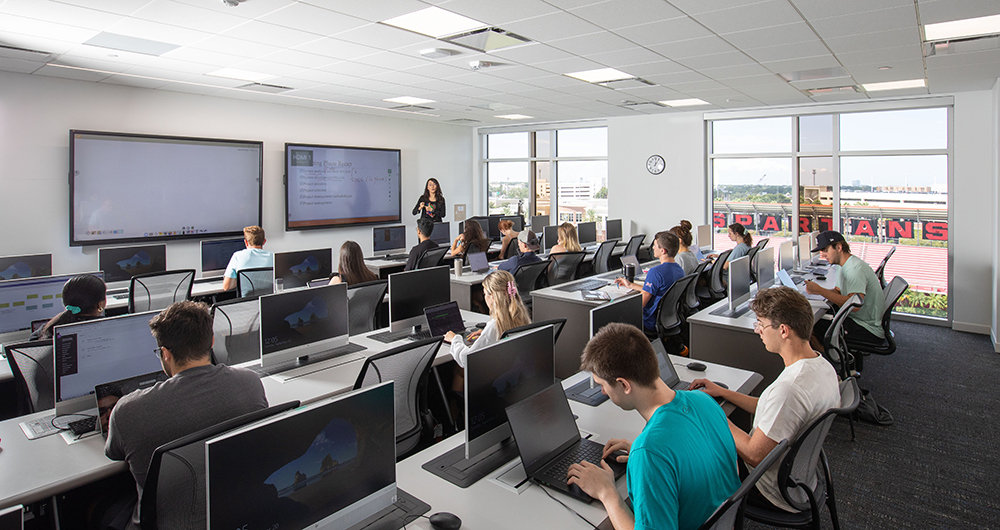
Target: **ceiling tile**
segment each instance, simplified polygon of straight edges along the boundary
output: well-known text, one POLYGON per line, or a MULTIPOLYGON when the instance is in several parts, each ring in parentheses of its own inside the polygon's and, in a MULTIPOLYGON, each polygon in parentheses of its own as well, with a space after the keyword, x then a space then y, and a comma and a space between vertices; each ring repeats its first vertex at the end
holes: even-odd
POLYGON ((257 18, 259 21, 326 36, 367 25, 369 22, 359 18, 314 6, 306 3, 296 3, 257 18))
POLYGON ((344 61, 320 68, 320 70, 329 71, 357 77, 364 77, 387 72, 391 70, 372 66, 362 63, 350 61, 344 61))
POLYGON ((728 33, 720 35, 726 40, 740 49, 747 50, 771 46, 818 40, 818 36, 806 22, 798 22, 790 24, 728 33))
POLYGON ((138 65, 149 61, 155 57, 147 55, 116 50, 87 45, 80 45, 74 47, 60 57, 69 57, 92 58, 127 65, 138 65))
POLYGON ((534 64, 535 67, 557 74, 563 74, 584 71, 601 68, 604 65, 579 57, 571 57, 573 58, 541 62, 534 64))
POLYGON ((286 49, 274 53, 261 56, 260 59, 262 60, 295 66, 301 68, 318 68, 330 65, 340 61, 330 57, 314 54, 292 49, 286 49))
POLYGON ((276 76, 286 76, 291 75, 303 69, 304 68, 293 65, 257 59, 252 59, 235 64, 233 67, 240 70, 243 70, 276 76))
POLYGON ((87 81, 99 81, 109 76, 109 73, 93 72, 86 70, 80 70, 68 68, 61 68, 56 66, 46 65, 34 72, 35 75, 41 75, 87 81))
POLYGON ((66 5, 46 0, 7 0, 0 4, 0 13, 3 13, 37 19, 55 23, 96 30, 104 30, 119 21, 125 18, 121 15, 70 5, 66 5))
POLYGON ((1000 7, 995 0, 918 0, 918 4, 921 23, 926 24, 944 22, 1000 14, 1000 7))
POLYGON ((962 65, 951 67, 946 67, 929 70, 928 75, 929 88, 935 92, 942 92, 976 90, 990 90, 1000 75, 1000 64, 995 63, 991 65, 973 64, 962 65))
POLYGON ((736 49, 721 38, 716 36, 709 36, 700 38, 660 45, 649 46, 650 49, 672 60, 678 60, 686 58, 734 51, 736 49))
POLYGON ((644 78, 657 84, 669 87, 677 83, 681 83, 708 80, 708 77, 698 72, 688 70, 688 71, 666 74, 661 74, 645 75, 644 78))
POLYGON ((378 48, 367 46, 332 38, 323 38, 295 47, 298 50, 343 60, 353 60, 380 52, 378 48))
POLYGON ((389 51, 390 52, 382 52, 365 56, 361 62, 375 66, 396 70, 401 70, 424 65, 429 63, 429 61, 420 57, 415 57, 401 54, 389 51))
MULTIPOLYGON (((869 0, 838 0, 834 2, 827 0, 790 0, 807 19, 814 20, 824 18, 863 13, 893 7, 906 7, 913 8, 914 0, 880 0, 876 2, 869 0)), ((950 4, 952 0, 948 0, 950 4)))
POLYGON ((221 67, 229 67, 236 63, 246 60, 246 57, 190 47, 182 47, 164 54, 161 58, 166 58, 200 64, 220 66, 221 67))
POLYGON ((126 18, 108 27, 105 31, 135 37, 183 46, 193 44, 210 37, 210 33, 154 22, 132 18, 126 18))
POLYGON ((874 49, 861 52, 838 53, 837 58, 846 66, 872 64, 891 66, 903 61, 922 61, 922 54, 920 46, 905 46, 899 47, 874 49))
POLYGON ((785 0, 770 0, 770 1, 693 15, 696 20, 714 32, 719 34, 755 28, 760 28, 801 22, 802 18, 794 8, 785 0))
POLYGON ((384 20, 423 9, 429 6, 417 0, 386 0, 353 2, 341 0, 303 0, 303 2, 374 22, 384 20))
POLYGON ((541 0, 506 0, 502 2, 484 2, 480 0, 449 0, 436 4, 441 8, 482 22, 489 25, 502 26, 506 23, 557 12, 558 8, 541 0))
POLYGON ((761 64, 771 71, 777 74, 807 70, 836 67, 841 66, 834 56, 828 54, 821 56, 764 63, 761 64))
POLYGON ((64 53, 78 46, 80 43, 69 42, 47 38, 4 32, 6 33, 0 34, 0 44, 13 47, 17 47, 32 50, 43 51, 50 54, 57 54, 64 53))
POLYGON ((529 39, 541 42, 547 42, 552 40, 596 33, 604 30, 602 28, 564 11, 550 14, 518 21, 506 24, 504 28, 529 39))
POLYGON ((740 51, 732 51, 723 53, 678 59, 677 61, 694 70, 699 71, 705 69, 719 68, 733 66, 739 66, 755 64, 753 60, 740 51))
POLYGON ((986 50, 948 55, 931 56, 926 59, 928 70, 964 65, 976 64, 983 65, 995 65, 1000 70, 1000 49, 986 50))
POLYGON ((49 62, 49 64, 57 64, 104 71, 109 72, 123 72, 137 65, 134 64, 121 63, 110 60, 104 60, 96 58, 64 55, 54 60, 49 62))
POLYGON ((29 74, 43 67, 44 63, 33 62, 9 58, 0 57, 0 70, 10 72, 29 74))
MULTIPOLYGON (((427 80, 427 78, 419 75, 408 73, 404 71, 389 71, 382 73, 368 76, 366 77, 399 85, 408 86, 419 82, 427 80)), ((420 97, 428 97, 427 94, 420 95, 420 97)), ((408 93, 404 95, 412 95, 416 96, 419 94, 410 94, 408 93)), ((429 99, 433 99, 431 96, 429 99)))
POLYGON ((613 0, 574 9, 570 12, 606 29, 617 29, 662 20, 683 17, 683 13, 666 2, 659 0, 613 0))
POLYGON ((468 73, 469 69, 446 64, 440 64, 431 62, 427 62, 422 65, 406 69, 406 71, 434 79, 449 79, 455 76, 462 75, 468 73))
POLYGON ((140 9, 147 3, 146 1, 126 0, 58 0, 59 3, 88 8, 121 15, 129 15, 140 9))
POLYGON ((154 0, 135 12, 132 16, 139 19, 188 28, 209 33, 216 33, 223 32, 241 24, 246 23, 247 19, 231 14, 168 0, 154 0))
POLYGON ((639 45, 648 47, 654 45, 712 36, 713 33, 691 18, 681 17, 638 25, 625 28, 616 29, 615 33, 634 42, 639 45))
POLYGON ((720 10, 766 2, 767 0, 670 0, 670 3, 682 11, 689 15, 705 13, 713 11, 720 10))
POLYGON ((336 85, 353 79, 355 77, 333 71, 313 69, 297 71, 292 77, 296 79, 302 79, 307 81, 329 85, 336 85))
POLYGON ((277 46, 283 48, 292 48, 319 39, 316 34, 258 21, 250 21, 222 33, 223 36, 277 46))
POLYGON ((914 6, 910 5, 903 7, 884 9, 857 14, 820 19, 810 20, 813 26, 818 34, 825 39, 882 31, 908 28, 916 34, 916 14, 914 6))
POLYGON ((593 34, 567 38, 550 41, 547 44, 572 54, 583 56, 610 51, 618 51, 633 48, 635 48, 635 44, 628 40, 608 32, 593 34))
MULTIPOLYGON (((4 14, 0 14, 0 30, 3 34, 10 33, 43 38, 50 38, 65 42, 70 42, 78 44, 88 40, 99 33, 99 31, 16 16, 4 14)), ((36 48, 44 52, 44 48, 36 48)), ((5 38, 0 35, 0 39, 5 38)))
POLYGON ((824 40, 830 48, 836 54, 852 52, 864 52, 887 48, 905 46, 914 46, 919 50, 921 43, 919 34, 915 28, 906 28, 902 29, 891 30, 833 38, 828 38, 824 40))
POLYGON ((255 58, 275 53, 283 49, 275 46, 221 36, 214 36, 197 42, 195 45, 191 46, 192 49, 202 49, 219 53, 237 55, 246 58, 255 58))
POLYGON ((714 68, 707 68, 699 69, 699 72, 713 79, 720 80, 731 79, 735 79, 747 77, 754 77, 762 75, 773 75, 767 69, 760 65, 755 63, 714 68))
POLYGON ((338 39, 383 49, 393 49, 425 41, 427 37, 398 28, 380 24, 368 24, 368 25, 335 34, 338 39))
POLYGON ((101 83, 108 84, 113 84, 140 88, 155 89, 161 88, 172 83, 167 81, 126 76, 111 76, 100 81, 101 83))
POLYGON ((891 70, 879 70, 879 63, 868 64, 864 65, 851 65, 846 67, 854 79, 861 83, 870 83, 877 82, 896 81, 902 79, 917 79, 925 77, 925 71, 923 59, 915 59, 917 60, 899 61, 894 63, 891 70))
POLYGON ((172 0, 174 1, 225 13, 249 19, 253 19, 295 3, 296 0, 253 0, 242 3, 237 7, 231 7, 219 1, 215 0, 208 1, 204 0, 172 0))
POLYGON ((657 62, 665 60, 662 56, 645 48, 637 47, 622 50, 610 51, 599 53, 593 53, 586 55, 589 59, 607 66, 619 69, 623 69, 630 65, 644 64, 652 62, 657 62))
POLYGON ((803 42, 773 46, 746 51, 747 54, 759 62, 767 62, 800 58, 822 55, 830 53, 829 49, 819 40, 815 40, 807 42, 803 42))
POLYGON ((652 75, 672 74, 691 71, 687 67, 676 62, 664 59, 652 62, 627 66, 627 72, 640 77, 647 78, 652 75))
POLYGON ((575 55, 549 45, 535 42, 530 44, 502 49, 490 53, 489 55, 510 61, 527 64, 571 58, 575 55))

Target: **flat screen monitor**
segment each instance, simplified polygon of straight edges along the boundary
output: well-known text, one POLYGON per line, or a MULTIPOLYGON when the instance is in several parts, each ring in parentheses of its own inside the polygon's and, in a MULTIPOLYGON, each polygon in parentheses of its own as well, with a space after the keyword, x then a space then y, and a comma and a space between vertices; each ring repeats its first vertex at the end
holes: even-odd
POLYGON ((76 130, 70 130, 70 245, 75 246, 162 240, 241 236, 244 226, 261 225, 263 142, 252 141, 160 136, 76 130))
POLYGON ((206 442, 206 516, 209 530, 226 530, 248 528, 294 530, 313 528, 345 530, 390 507, 396 495, 394 393, 391 381, 342 396, 308 405, 228 433, 206 442))
POLYGON ((697 232, 697 245, 701 248, 710 248, 714 245, 713 238, 713 230, 711 225, 700 225, 696 228, 697 232))
POLYGON ((298 358, 325 352, 347 344, 349 340, 349 324, 347 294, 347 285, 343 283, 306 289, 293 290, 259 297, 261 350, 261 365, 267 367, 298 358))
POLYGON ((544 248, 547 252, 549 250, 558 243, 558 232, 559 226, 555 225, 551 226, 545 226, 543 229, 543 236, 544 248))
POLYGON ((585 245, 597 242, 596 233, 596 222, 582 222, 577 225, 578 238, 581 245, 585 245))
POLYGON ((494 240, 501 240, 501 235, 499 229, 499 222, 504 218, 499 215, 491 215, 487 218, 488 224, 487 228, 488 230, 486 236, 494 240))
POLYGON ((512 337, 471 353, 467 356, 465 369, 466 457, 470 459, 512 436, 505 411, 507 407, 551 385, 555 381, 553 327, 546 327, 512 337))
POLYGON ((105 281, 111 285, 124 286, 134 275, 156 272, 163 272, 167 270, 166 259, 166 244, 161 244, 129 247, 99 248, 98 253, 99 269, 103 271, 105 281))
POLYGON ((330 277, 333 269, 332 252, 331 248, 286 252, 278 252, 274 254, 274 283, 275 291, 305 287, 310 280, 330 277))
POLYGON ((400 252, 406 250, 406 235, 407 227, 403 225, 394 225, 396 226, 378 227, 373 227, 373 256, 384 256, 400 252))
POLYGON ((794 268, 794 245, 792 240, 788 240, 779 244, 778 249, 778 268, 783 270, 790 271, 794 268))
POLYGON ((59 326, 55 328, 54 339, 56 415, 69 414, 93 408, 95 403, 92 395, 96 386, 107 383, 162 370, 159 357, 153 352, 158 346, 150 331, 149 322, 159 311, 146 312, 59 326))
POLYGON ((391 331, 400 331, 406 328, 425 324, 423 308, 439 305, 450 301, 450 268, 446 266, 435 267, 390 274, 388 279, 389 307, 389 316, 391 331))
POLYGON ((52 254, 37 254, 33 255, 10 256, 0 257, 0 281, 33 277, 48 276, 52 275, 52 254))
POLYGON ((549 215, 537 215, 531 217, 531 227, 533 231, 538 232, 544 227, 549 225, 549 215))
POLYGON ((285 143, 286 203, 286 230, 299 230, 395 222, 401 222, 401 205, 400 150, 396 149, 290 144, 285 143))
POLYGON ((450 246, 451 243, 450 222, 436 222, 434 225, 430 239, 439 245, 443 246, 446 245, 450 246))
POLYGON ((758 290, 768 288, 774 283, 775 275, 775 268, 774 247, 768 247, 759 251, 756 256, 756 274, 758 290))
POLYGON ((797 244, 798 250, 799 264, 800 268, 807 266, 810 260, 810 253, 812 242, 810 234, 807 233, 799 235, 797 244))
MULTIPOLYGON (((524 230, 523 216, 504 216, 500 219, 510 221, 513 223, 512 229, 516 232, 520 232, 524 230)), ((502 234, 499 235, 502 237, 502 234)))
POLYGON ((735 311, 742 304, 746 302, 750 299, 750 287, 751 283, 750 268, 750 261, 749 256, 745 256, 729 262, 728 275, 728 298, 730 311, 735 311))
MULTIPOLYGON (((63 285, 71 278, 79 274, 66 274, 62 275, 0 281, 0 338, 9 333, 23 332, 30 333, 32 322, 38 320, 49 320, 65 310, 62 300, 63 285)), ((102 272, 91 272, 86 274, 93 274, 103 279, 102 272)), ((8 342, 16 339, 12 337, 1 342, 8 342)))
MULTIPOLYGON (((488 217, 472 217, 464 221, 466 222, 475 221, 479 223, 485 236, 487 237, 491 237, 489 231, 490 230, 489 226, 490 222, 488 217)), ((464 233, 464 223, 463 223, 459 230, 464 233)))
POLYGON ((610 219, 606 221, 606 240, 613 240, 611 239, 620 240, 623 238, 622 225, 622 219, 610 219))
POLYGON ((23 530, 23 506, 19 504, 11 507, 0 509, 0 530, 23 530))
POLYGON ((590 335, 591 339, 602 328, 607 324, 615 322, 629 324, 643 331, 642 316, 642 296, 626 296, 600 305, 590 310, 590 335))
MULTIPOLYGON (((818 242, 818 235, 821 233, 818 231, 810 232, 809 250, 815 248, 818 242)), ((814 263, 821 259, 820 252, 810 252, 810 262, 814 263)))
POLYGON ((235 238, 231 239, 206 241, 201 241, 201 263, 202 277, 214 277, 223 275, 233 254, 246 248, 246 244, 244 238, 235 238))

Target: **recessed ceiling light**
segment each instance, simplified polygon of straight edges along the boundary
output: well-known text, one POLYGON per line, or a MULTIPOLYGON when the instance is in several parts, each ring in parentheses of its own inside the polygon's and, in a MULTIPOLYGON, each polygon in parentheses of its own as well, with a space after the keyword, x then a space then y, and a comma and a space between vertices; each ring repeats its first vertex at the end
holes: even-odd
POLYGON ((660 101, 659 103, 672 107, 698 106, 699 105, 709 105, 711 104, 700 99, 694 98, 689 99, 682 99, 676 100, 660 101))
POLYGON ((205 74, 206 75, 225 78, 257 82, 275 77, 273 75, 254 72, 231 68, 224 68, 219 70, 205 74))
POLYGON ((385 20, 381 23, 436 38, 442 37, 485 27, 486 24, 434 6, 385 20))
POLYGON ((400 97, 391 98, 387 99, 383 99, 383 101, 402 104, 405 105, 418 105, 435 102, 435 100, 426 99, 414 97, 406 96, 402 96, 400 97))
POLYGON ((592 83, 599 83, 633 78, 636 76, 611 68, 598 69, 564 74, 564 75, 592 83))
POLYGON ((107 32, 101 32, 82 44, 145 55, 160 56, 181 47, 179 45, 124 35, 107 32))
POLYGON ((430 48, 428 49, 420 50, 419 53, 422 56, 429 59, 436 59, 441 58, 448 57, 457 53, 456 51, 442 48, 430 48))
POLYGON ((924 79, 912 79, 914 80, 909 80, 885 82, 862 84, 864 89, 869 92, 875 91, 890 90, 914 88, 922 88, 926 86, 926 83, 924 79))
POLYGON ((944 22, 924 25, 924 31, 925 41, 929 42, 994 34, 1000 33, 1000 14, 982 17, 944 22))
POLYGON ((498 118, 511 120, 530 119, 534 117, 526 115, 520 114, 508 114, 506 115, 498 115, 493 117, 498 118))
POLYGON ((877 70, 884 71, 890 70, 893 68, 890 66, 881 66, 877 68, 879 69, 877 70))

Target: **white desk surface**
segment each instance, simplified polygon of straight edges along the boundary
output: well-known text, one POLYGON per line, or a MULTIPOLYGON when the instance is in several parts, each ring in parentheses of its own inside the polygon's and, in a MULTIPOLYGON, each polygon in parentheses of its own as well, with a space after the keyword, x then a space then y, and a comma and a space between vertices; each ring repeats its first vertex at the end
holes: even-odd
MULTIPOLYGON (((207 281, 196 280, 192 287, 192 296, 209 296, 223 292, 222 285, 224 280, 221 276, 207 281)), ((124 308, 128 306, 128 298, 119 299, 108 296, 106 300, 106 309, 113 309, 124 308)), ((112 294, 122 294, 116 292, 112 294)))
MULTIPOLYGON (((464 433, 459 433, 398 463, 396 468, 398 486, 432 506, 427 516, 441 511, 453 513, 462 519, 462 528, 472 530, 523 528, 568 529, 588 530, 592 528, 549 497, 535 484, 517 494, 490 481, 501 472, 497 470, 466 489, 460 488, 421 468, 424 463, 464 443, 464 433)), ((595 408, 572 400, 570 404, 580 429, 595 434, 594 440, 602 443, 612 438, 635 439, 646 423, 636 411, 623 411, 609 400, 595 408)), ((683 381, 704 377, 724 382, 732 388, 743 390, 755 388, 761 378, 759 374, 706 362, 708 369, 704 372, 692 372, 681 366, 676 368, 683 381)), ((608 516, 602 504, 596 501, 588 505, 551 489, 551 493, 596 526, 608 516)), ((567 387, 589 376, 581 372, 563 381, 563 386, 567 387)), ((407 527, 430 530, 430 523, 422 517, 407 527)), ((627 482, 623 476, 617 483, 619 492, 625 494, 627 482)), ((671 356, 671 361, 685 364, 690 361, 686 358, 671 356)), ((733 407, 728 404, 727 415, 733 407)))
MULTIPOLYGON (((620 270, 613 270, 608 272, 588 277, 543 289, 532 291, 532 298, 539 297, 596 306, 607 301, 603 300, 585 300, 583 291, 567 291, 561 289, 576 283, 598 279, 610 281, 623 275, 620 270)), ((608 292, 613 299, 633 294, 638 292, 612 286, 600 289, 608 292)), ((640 282, 648 269, 659 264, 659 261, 650 261, 639 264, 643 271, 637 273, 636 280, 640 282)))

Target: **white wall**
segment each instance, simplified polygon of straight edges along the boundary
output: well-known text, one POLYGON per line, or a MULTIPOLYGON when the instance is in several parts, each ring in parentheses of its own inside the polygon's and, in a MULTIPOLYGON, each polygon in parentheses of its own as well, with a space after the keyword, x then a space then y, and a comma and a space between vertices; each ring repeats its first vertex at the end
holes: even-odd
POLYGON ((992 225, 994 230, 993 247, 992 309, 991 335, 996 352, 1000 353, 1000 242, 998 238, 1000 234, 1000 80, 999 78, 992 89, 992 110, 991 114, 993 122, 992 132, 993 136, 992 149, 993 155, 992 182, 992 200, 995 205, 992 218, 992 225))
MULTIPOLYGON (((52 252, 55 274, 97 269, 97 247, 68 247, 68 131, 73 128, 97 130, 264 141, 263 176, 263 226, 267 235, 267 249, 276 251, 326 247, 337 249, 347 239, 357 240, 367 252, 371 249, 371 227, 284 232, 283 148, 285 142, 401 148, 403 222, 414 225, 410 211, 429 176, 438 178, 450 206, 445 220, 452 220, 452 203, 471 203, 473 186, 468 172, 472 164, 472 141, 467 127, 271 103, 189 94, 0 72, 0 226, 7 227, 0 239, 0 255, 52 252)), ((168 268, 200 268, 198 241, 168 242, 168 268)))

